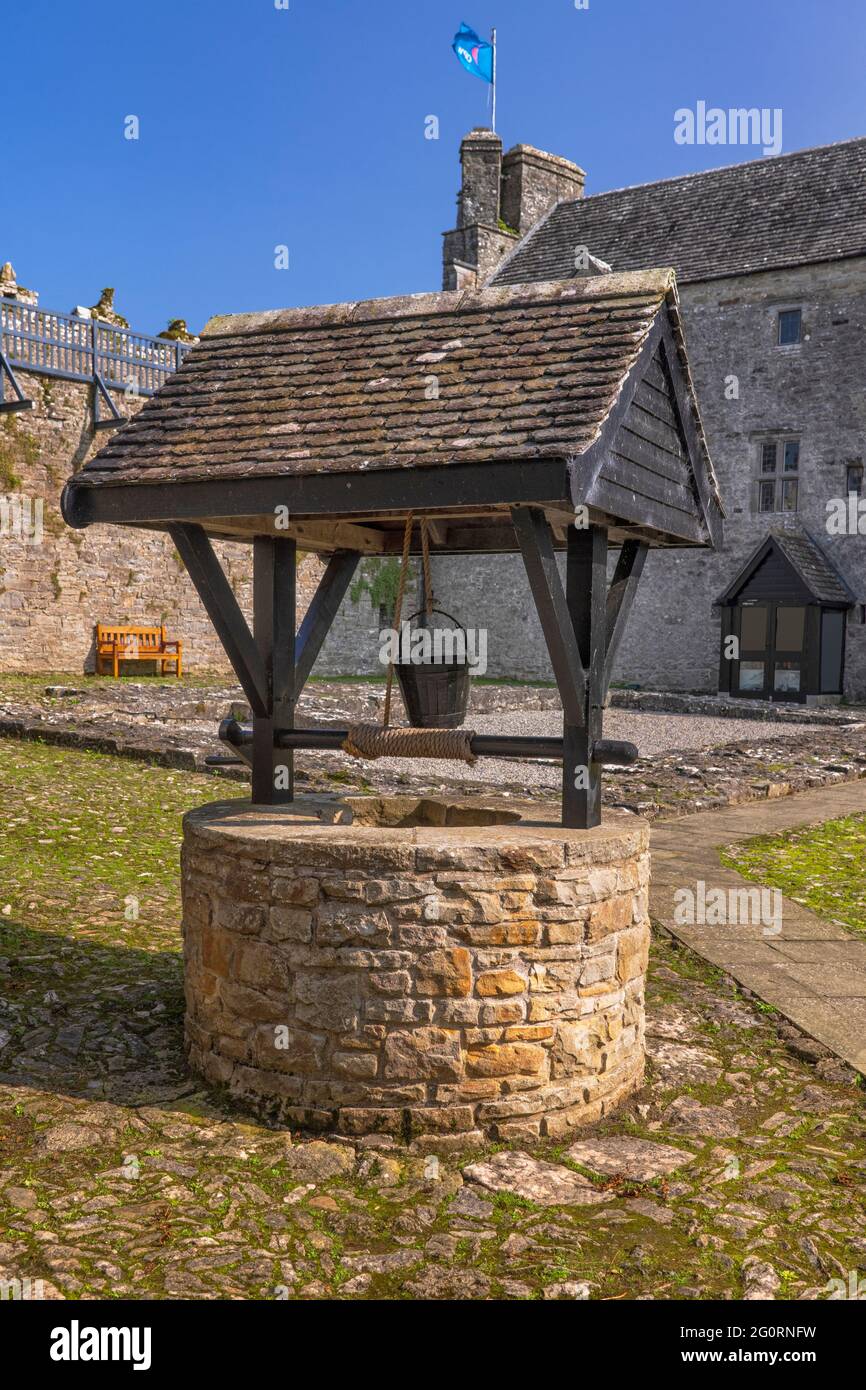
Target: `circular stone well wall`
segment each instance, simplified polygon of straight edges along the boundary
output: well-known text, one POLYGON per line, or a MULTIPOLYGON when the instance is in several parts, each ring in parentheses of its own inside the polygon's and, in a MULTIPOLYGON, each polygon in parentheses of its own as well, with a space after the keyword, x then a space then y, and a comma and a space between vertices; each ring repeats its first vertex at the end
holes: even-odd
POLYGON ((184 820, 183 891, 187 1045, 192 1068, 264 1116, 305 1127, 354 1134, 461 1136, 461 1141, 561 1135, 602 1117, 642 1082, 644 1063, 644 986, 648 947, 648 826, 630 814, 608 814, 602 827, 583 832, 521 820, 510 808, 430 801, 407 796, 260 808, 240 801, 207 805, 184 820))

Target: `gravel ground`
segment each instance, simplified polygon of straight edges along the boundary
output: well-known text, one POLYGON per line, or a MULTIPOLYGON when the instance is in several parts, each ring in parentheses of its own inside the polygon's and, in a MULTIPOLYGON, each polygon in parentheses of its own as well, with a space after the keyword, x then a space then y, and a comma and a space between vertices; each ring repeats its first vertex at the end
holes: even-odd
MULTIPOLYGON (((604 713, 604 737, 636 743, 642 758, 678 750, 691 753, 708 750, 719 745, 767 734, 766 727, 756 726, 755 721, 672 714, 659 714, 611 709, 604 713)), ((562 736, 562 715, 556 710, 528 709, 467 718, 467 727, 480 734, 527 736, 562 736)), ((483 780, 492 785, 523 783, 528 787, 557 789, 562 781, 559 763, 487 758, 483 760, 483 780)), ((429 760, 383 758, 376 761, 368 775, 373 781, 378 773, 430 776, 429 760)), ((772 737, 790 739, 813 736, 815 728, 806 724, 780 724, 772 725, 772 737)), ((478 782, 481 762, 473 767, 450 761, 447 766, 448 780, 478 782)), ((345 765, 345 754, 335 754, 332 761, 345 765)), ((301 767, 304 754, 300 754, 297 762, 301 767)), ((702 758, 690 759, 700 766, 702 758)))
MULTIPOLYGON (((866 764, 866 722, 803 723, 789 712, 784 721, 758 720, 713 712, 678 712, 612 707, 605 712, 604 737, 635 742, 641 754, 635 767, 609 770, 605 778, 606 804, 625 806, 651 818, 791 792, 855 774, 866 764)), ((232 710, 241 721, 250 718, 239 688, 221 679, 196 683, 34 676, 0 676, 0 732, 170 761, 172 766, 203 769, 205 756, 226 753, 217 736, 219 722, 232 710)), ((383 759, 367 763, 336 753, 301 751, 295 761, 299 790, 411 791, 431 795, 458 786, 463 793, 557 798, 561 776, 558 763, 484 758, 473 767, 454 761, 383 759)), ((557 691, 550 687, 479 686, 474 690, 466 727, 481 733, 559 736, 562 727, 557 691)), ((381 723, 384 686, 364 682, 312 682, 305 688, 298 710, 299 725, 346 727, 354 722, 381 723)), ((399 724, 405 719, 401 699, 395 696, 394 719, 399 724)), ((227 768, 225 775, 247 781, 240 768, 227 768)))

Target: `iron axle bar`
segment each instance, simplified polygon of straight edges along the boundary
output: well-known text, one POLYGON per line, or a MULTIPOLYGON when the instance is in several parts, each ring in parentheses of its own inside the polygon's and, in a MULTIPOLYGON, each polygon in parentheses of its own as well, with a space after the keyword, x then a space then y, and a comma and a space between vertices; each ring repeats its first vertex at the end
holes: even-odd
MULTIPOLYGON (((563 739, 554 737, 476 735, 471 740, 471 751, 477 756, 555 760, 561 760, 563 756, 563 739)), ((274 732, 274 744, 281 749, 339 750, 348 735, 348 729, 302 729, 291 730, 279 729, 274 732)), ((598 740, 593 747, 593 761, 611 766, 630 766, 640 757, 637 747, 630 742, 611 740, 598 740)), ((221 723, 219 733, 221 741, 235 748, 241 748, 252 744, 254 731, 231 717, 221 723)))

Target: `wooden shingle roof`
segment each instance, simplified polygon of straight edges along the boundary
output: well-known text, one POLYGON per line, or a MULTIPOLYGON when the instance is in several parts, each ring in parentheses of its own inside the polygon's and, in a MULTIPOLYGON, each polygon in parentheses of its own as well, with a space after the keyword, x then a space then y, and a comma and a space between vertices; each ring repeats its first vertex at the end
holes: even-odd
POLYGON ((838 259, 866 254, 866 138, 858 139, 603 193, 557 204, 530 232, 490 280, 494 286, 561 279, 575 275, 575 250, 581 245, 620 272, 663 263, 673 266, 681 284, 838 259))
POLYGON ((180 368, 78 476, 90 482, 162 482, 332 471, 343 472, 580 454, 596 437, 662 304, 675 301, 674 278, 667 270, 538 287, 447 293, 212 318, 180 368))
MULTIPOLYGON (((144 525, 184 517, 200 521, 212 534, 257 535, 279 507, 300 521, 373 519, 380 535, 366 540, 387 549, 399 544, 399 514, 408 509, 486 519, 488 546, 501 543, 490 531, 490 513, 507 517, 511 504, 548 505, 567 526, 567 512, 584 503, 604 526, 660 544, 718 544, 722 509, 689 372, 673 271, 653 270, 548 284, 434 294, 213 318, 176 373, 66 486, 63 514, 76 527, 100 520, 144 525)), ((481 538, 440 534, 439 547, 481 544, 481 538)))

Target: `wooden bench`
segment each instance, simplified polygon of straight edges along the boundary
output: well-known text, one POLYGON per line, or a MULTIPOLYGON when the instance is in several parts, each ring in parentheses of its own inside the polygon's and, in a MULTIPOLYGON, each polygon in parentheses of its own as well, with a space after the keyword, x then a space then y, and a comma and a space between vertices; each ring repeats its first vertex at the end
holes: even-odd
POLYGON ((119 662, 124 661, 152 661, 160 663, 163 676, 167 665, 173 665, 177 676, 182 676, 182 641, 167 641, 165 627, 121 626, 98 624, 96 646, 96 674, 104 674, 106 663, 111 663, 112 674, 116 679, 119 675, 119 662))

